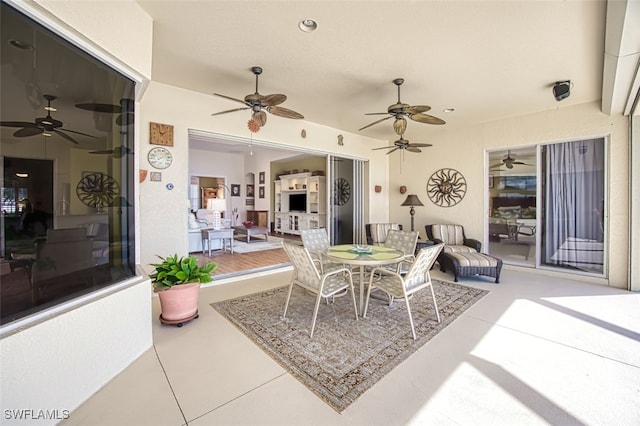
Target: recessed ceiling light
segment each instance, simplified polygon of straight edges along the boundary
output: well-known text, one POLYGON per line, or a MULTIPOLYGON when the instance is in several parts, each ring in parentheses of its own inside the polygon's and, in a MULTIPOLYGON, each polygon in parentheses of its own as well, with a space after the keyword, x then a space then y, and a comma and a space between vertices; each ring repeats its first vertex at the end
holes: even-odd
POLYGON ((12 39, 7 42, 11 45, 11 46, 22 50, 34 50, 34 46, 29 43, 14 39, 12 39))
POLYGON ((16 174, 15 175, 20 178, 26 178, 30 175, 28 173, 22 172, 16 172, 16 174))
POLYGON ((449 113, 454 112, 455 110, 455 108, 446 108, 442 110, 444 111, 442 112, 449 113))
POLYGON ((41 134, 45 137, 50 137, 53 135, 45 131, 41 134))
POLYGON ((311 32, 315 31, 318 27, 318 25, 316 21, 312 19, 308 18, 304 19, 302 19, 298 24, 299 29, 304 32, 311 32))

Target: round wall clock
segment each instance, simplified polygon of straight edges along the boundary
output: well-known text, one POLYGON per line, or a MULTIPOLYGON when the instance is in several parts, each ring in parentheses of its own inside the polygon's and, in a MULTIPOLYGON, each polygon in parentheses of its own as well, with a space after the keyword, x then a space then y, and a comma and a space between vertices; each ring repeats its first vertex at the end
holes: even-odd
POLYGON ((443 207, 450 207, 455 205, 461 201, 466 194, 467 186, 466 181, 461 173, 453 169, 447 168, 443 168, 432 174, 427 183, 427 193, 432 202, 443 207))
POLYGON ((97 172, 84 175, 77 185, 76 190, 76 194, 81 201, 87 206, 99 209, 111 205, 120 191, 119 184, 111 177, 102 173, 97 172))
POLYGON ((148 156, 148 160, 151 165, 152 166, 157 169, 166 169, 171 165, 173 160, 171 152, 167 149, 163 147, 155 147, 149 151, 148 156))
POLYGON ((347 203, 350 199, 350 184, 346 179, 342 178, 337 178, 334 182, 334 205, 343 205, 347 203))

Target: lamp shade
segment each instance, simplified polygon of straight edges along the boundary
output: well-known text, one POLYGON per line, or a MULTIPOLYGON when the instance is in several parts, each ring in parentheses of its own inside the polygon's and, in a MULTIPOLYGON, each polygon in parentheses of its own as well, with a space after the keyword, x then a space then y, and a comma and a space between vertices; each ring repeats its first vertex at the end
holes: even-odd
POLYGON ((223 211, 226 210, 226 200, 221 198, 211 198, 207 200, 207 210, 219 211, 223 211))
POLYGON ((418 196, 414 194, 410 194, 401 205, 402 206, 423 206, 424 204, 419 200, 418 196))

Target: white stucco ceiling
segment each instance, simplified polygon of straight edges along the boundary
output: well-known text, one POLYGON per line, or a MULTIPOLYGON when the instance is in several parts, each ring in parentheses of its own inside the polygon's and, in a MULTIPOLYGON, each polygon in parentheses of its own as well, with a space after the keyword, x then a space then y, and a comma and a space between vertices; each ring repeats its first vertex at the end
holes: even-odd
MULTIPOLYGON (((153 80, 208 94, 219 93, 240 99, 254 91, 255 79, 249 68, 256 65, 263 67, 260 83, 260 94, 283 93, 289 97, 283 106, 302 113, 307 120, 353 132, 383 116, 364 116, 371 112, 385 112, 398 98, 392 80, 399 77, 406 79, 401 93, 404 104, 432 106, 430 113, 447 121, 445 126, 436 126, 409 121, 406 137, 414 141, 428 141, 446 129, 600 100, 602 94, 606 12, 606 1, 240 1, 179 2, 175 1, 138 1, 154 21, 153 80), (550 86, 557 80, 572 80, 571 97, 559 102, 554 99, 550 86), (302 18, 314 18, 318 23, 318 30, 310 34, 300 31, 296 25, 302 18), (443 113, 444 108, 456 108, 454 113, 443 113)), ((395 140, 391 119, 362 131, 366 136, 395 140)), ((250 111, 237 111, 210 120, 248 120, 250 111)), ((219 98, 212 96, 211 114, 220 111, 219 98)), ((225 101, 228 110, 243 106, 232 101, 225 101)), ((268 120, 288 120, 270 115, 268 120)))

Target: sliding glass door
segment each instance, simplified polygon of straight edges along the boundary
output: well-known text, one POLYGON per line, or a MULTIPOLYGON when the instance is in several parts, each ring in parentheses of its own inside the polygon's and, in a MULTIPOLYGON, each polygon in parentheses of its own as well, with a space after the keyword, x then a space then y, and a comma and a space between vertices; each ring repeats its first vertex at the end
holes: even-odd
POLYGON ((605 201, 604 138, 546 145, 542 147, 543 169, 544 218, 542 222, 542 237, 541 264, 600 274, 604 274, 605 208, 605 201))
POLYGON ((601 276, 606 275, 605 261, 606 203, 605 142, 604 138, 549 144, 537 146, 489 152, 488 197, 489 214, 487 221, 488 235, 487 252, 502 259, 505 263, 523 266, 557 268, 601 276))
POLYGON ((330 239, 332 244, 343 244, 357 242, 362 242, 364 214, 364 190, 364 161, 340 157, 328 156, 329 169, 328 196, 330 231, 330 239))

